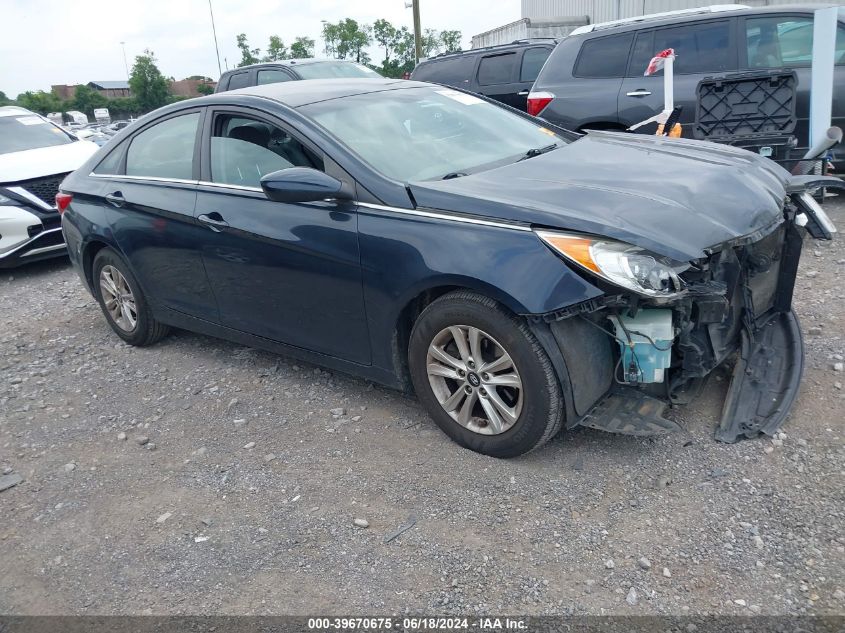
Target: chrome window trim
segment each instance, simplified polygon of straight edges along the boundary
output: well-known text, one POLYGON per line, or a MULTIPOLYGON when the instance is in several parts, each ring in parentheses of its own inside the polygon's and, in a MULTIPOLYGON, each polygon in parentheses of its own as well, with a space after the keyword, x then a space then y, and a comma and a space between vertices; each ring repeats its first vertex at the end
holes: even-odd
POLYGON ((126 175, 114 174, 98 174, 92 171, 88 176, 91 177, 112 180, 123 180, 138 181, 159 182, 177 184, 183 184, 196 185, 200 181, 194 180, 160 177, 126 175))
POLYGON ((224 183, 219 183, 201 180, 196 183, 199 185, 207 186, 217 188, 232 189, 242 191, 247 191, 263 193, 263 189, 256 187, 246 186, 224 183))
POLYGON ((357 206, 379 210, 420 217, 452 221, 469 224, 493 227, 526 232, 531 232, 532 230, 529 226, 525 225, 501 222, 445 213, 415 209, 407 209, 398 207, 388 206, 370 203, 359 202, 357 206))
MULTIPOLYGON (((412 209, 362 202, 356 202, 357 206, 376 210, 432 219, 458 222, 468 224, 528 232, 532 230, 529 226, 520 224, 501 222, 459 215, 426 210, 412 209)), ((90 177, 118 180, 126 179, 141 181, 161 182, 179 184, 201 185, 214 188, 263 193, 261 188, 197 180, 185 180, 169 178, 97 174, 91 171, 90 177)))

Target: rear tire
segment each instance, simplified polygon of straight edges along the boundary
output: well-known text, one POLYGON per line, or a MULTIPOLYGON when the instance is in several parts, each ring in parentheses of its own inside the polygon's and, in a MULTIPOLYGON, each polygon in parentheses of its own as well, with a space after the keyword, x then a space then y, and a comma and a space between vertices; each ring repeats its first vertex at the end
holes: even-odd
POLYGON ((412 381, 418 397, 439 427, 461 446, 493 457, 506 458, 522 455, 542 446, 560 430, 564 416, 561 390, 550 360, 523 320, 489 298, 468 291, 458 291, 439 297, 424 310, 413 327, 409 347, 409 364, 412 381))
POLYGON ((96 297, 109 325, 119 337, 127 343, 134 346, 148 346, 160 340, 169 332, 169 327, 160 323, 153 318, 149 305, 136 279, 120 255, 110 248, 102 248, 95 257, 92 265, 93 283, 96 297))

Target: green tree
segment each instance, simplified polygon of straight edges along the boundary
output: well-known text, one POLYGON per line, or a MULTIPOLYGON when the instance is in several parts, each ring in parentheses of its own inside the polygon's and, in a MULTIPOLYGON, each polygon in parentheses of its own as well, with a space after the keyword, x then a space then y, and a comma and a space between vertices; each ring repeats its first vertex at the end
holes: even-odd
POLYGON ((260 48, 250 49, 247 41, 246 34, 242 33, 236 36, 237 47, 241 52, 242 56, 241 60, 238 64, 238 67, 259 63, 260 48))
POLYGON ((385 50, 384 57, 383 67, 388 67, 391 55, 395 50, 397 39, 397 29, 391 23, 384 19, 378 19, 373 24, 372 32, 374 40, 385 50))
POLYGON ((290 49, 290 58, 297 59, 312 58, 314 55, 315 40, 307 37, 307 36, 296 37, 296 38, 290 49))
POLYGON ((168 83, 156 65, 156 60, 153 52, 146 48, 143 54, 136 57, 131 72, 129 82, 131 92, 137 102, 139 109, 145 112, 158 108, 165 104, 168 98, 168 83))
POLYGON ((119 97, 121 98, 110 99, 108 106, 110 115, 113 119, 118 118, 135 116, 141 113, 141 109, 138 104, 137 100, 133 97, 119 97))
POLYGON ((9 104, 13 101, 9 99, 3 91, 0 91, 0 106, 8 105, 9 104))
POLYGON ((462 35, 461 31, 457 30, 445 30, 440 32, 439 39, 444 52, 448 53, 460 51, 462 49, 461 45, 462 35))
POLYGON ((92 116, 95 108, 108 107, 108 99, 94 89, 84 84, 76 87, 75 93, 73 98, 71 104, 75 109, 92 116))
POLYGON ((346 18, 335 24, 324 21, 322 31, 325 47, 325 52, 329 55, 338 59, 353 59, 360 63, 368 63, 370 58, 365 49, 372 44, 372 28, 368 25, 359 26, 358 22, 350 18, 346 18))
POLYGON ((197 85, 197 92, 202 95, 206 95, 213 94, 214 90, 213 86, 209 83, 201 83, 197 85))
POLYGON ((288 58, 288 50, 282 39, 276 35, 271 35, 269 39, 269 44, 267 49, 267 53, 261 61, 280 61, 288 58))
POLYGON ((440 53, 442 45, 439 32, 434 29, 426 28, 423 32, 421 39, 422 58, 428 58, 440 53))
POLYGON ((42 114, 46 114, 50 112, 61 111, 63 103, 56 95, 39 90, 35 92, 29 91, 18 95, 16 100, 18 105, 29 110, 42 114))

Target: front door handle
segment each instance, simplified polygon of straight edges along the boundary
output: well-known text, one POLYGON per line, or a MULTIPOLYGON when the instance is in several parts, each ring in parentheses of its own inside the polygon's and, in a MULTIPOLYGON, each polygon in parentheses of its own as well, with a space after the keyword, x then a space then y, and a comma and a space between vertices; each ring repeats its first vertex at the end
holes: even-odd
POLYGON ((649 91, 641 89, 629 92, 625 94, 630 97, 642 97, 651 95, 652 93, 649 91))
POLYGON ((209 214, 202 214, 197 217, 199 221, 206 225, 212 230, 219 233, 221 230, 230 226, 229 223, 224 220, 220 214, 216 212, 213 212, 209 214))
POLYGON ((517 95, 521 97, 528 96, 529 94, 529 90, 524 90, 517 93, 517 95))
POLYGON ((126 201, 121 192, 117 191, 105 195, 105 199, 111 204, 116 207, 122 207, 126 201))

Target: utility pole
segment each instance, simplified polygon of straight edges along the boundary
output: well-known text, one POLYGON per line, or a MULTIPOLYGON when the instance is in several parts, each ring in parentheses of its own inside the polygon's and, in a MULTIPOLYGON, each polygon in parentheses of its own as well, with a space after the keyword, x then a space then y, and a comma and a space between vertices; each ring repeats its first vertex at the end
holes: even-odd
POLYGON ((420 19, 419 0, 405 0, 405 8, 412 8, 413 12, 415 51, 416 62, 419 63, 422 58, 422 33, 420 23, 420 19))
POLYGON ((214 41, 219 75, 222 74, 222 70, 220 61, 219 50, 218 42, 216 34, 216 30, 213 13, 211 0, 208 0, 210 14, 213 34, 214 41))
POLYGON ((127 78, 127 82, 130 78, 130 75, 128 65, 125 48, 125 43, 126 42, 122 41, 120 43, 122 47, 123 52, 123 56, 125 68, 127 78))

